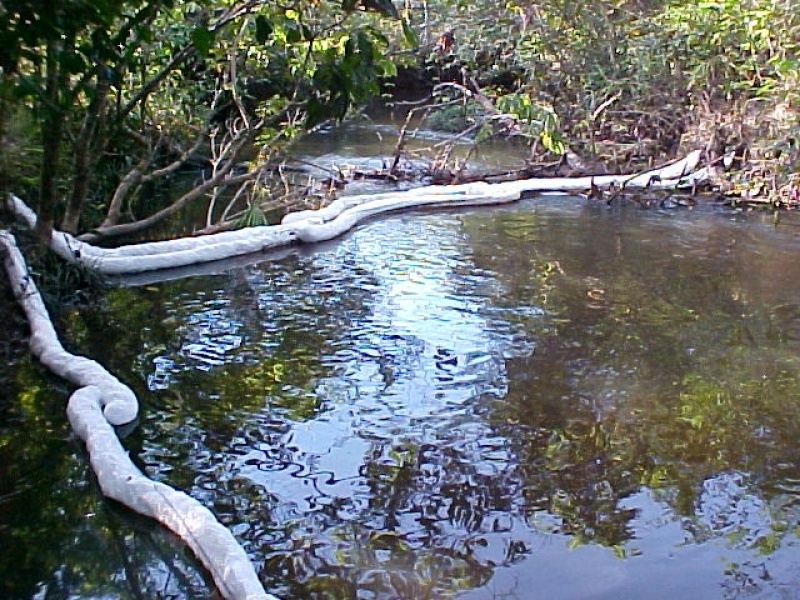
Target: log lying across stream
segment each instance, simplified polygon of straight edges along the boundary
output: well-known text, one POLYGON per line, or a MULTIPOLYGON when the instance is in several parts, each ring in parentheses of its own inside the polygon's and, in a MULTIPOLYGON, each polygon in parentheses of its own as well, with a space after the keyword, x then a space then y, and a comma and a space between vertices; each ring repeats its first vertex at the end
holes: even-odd
MULTIPOLYGON (((0 247, 11 286, 30 323, 30 350, 52 371, 78 387, 69 399, 67 411, 73 430, 85 443, 102 492, 139 513, 155 519, 181 537, 211 574, 218 588, 227 600, 278 600, 266 592, 246 554, 230 532, 218 522, 212 513, 193 498, 168 486, 148 479, 134 466, 112 427, 135 421, 139 406, 134 393, 95 361, 68 353, 62 346, 12 233, 0 230, 0 247)), ((701 153, 696 152, 667 167, 639 174, 555 179, 533 179, 492 184, 482 183, 448 186, 431 186, 400 192, 340 198, 324 209, 288 214, 280 225, 256 227, 210 235, 107 249, 87 244, 64 232, 53 232, 49 247, 62 258, 110 274, 138 273, 207 263, 298 243, 315 243, 338 237, 369 217, 422 207, 455 207, 508 203, 519 199, 526 192, 561 191, 582 191, 595 188, 628 187, 668 189, 698 185, 708 177, 707 169, 696 170, 701 153)), ((11 195, 7 202, 7 208, 31 228, 35 228, 38 216, 20 199, 11 195)))
MULTIPOLYGON (((111 275, 158 270, 208 262, 254 253, 295 243, 314 243, 336 238, 366 219, 382 214, 425 207, 444 207, 451 208, 509 203, 520 199, 523 194, 537 192, 573 192, 593 189, 628 188, 672 189, 692 187, 706 180, 710 174, 707 168, 697 170, 701 152, 696 150, 683 159, 665 167, 631 175, 609 175, 568 178, 545 178, 493 183, 475 183, 447 186, 427 186, 409 190, 371 195, 345 196, 319 210, 289 213, 281 224, 255 227, 197 237, 129 245, 116 248, 101 248, 79 241, 68 233, 54 231, 50 241, 51 249, 64 260, 81 263, 100 272, 111 275)), ((35 213, 19 198, 10 196, 7 207, 33 229, 37 220, 35 213)))

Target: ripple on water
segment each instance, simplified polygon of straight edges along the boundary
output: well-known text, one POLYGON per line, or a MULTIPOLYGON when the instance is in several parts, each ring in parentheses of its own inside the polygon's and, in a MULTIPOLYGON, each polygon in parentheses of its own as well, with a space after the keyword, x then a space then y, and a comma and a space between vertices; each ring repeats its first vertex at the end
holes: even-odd
MULTIPOLYGON (((683 414, 663 388, 651 390, 643 354, 662 343, 671 373, 681 373, 703 358, 698 320, 660 300, 672 290, 652 293, 655 265, 671 265, 672 253, 653 254, 654 263, 635 264, 616 287, 605 281, 619 259, 618 248, 566 230, 557 217, 518 215, 510 222, 516 242, 511 251, 500 246, 489 219, 472 229, 491 241, 468 239, 462 216, 414 216, 375 222, 324 250, 298 254, 278 264, 252 265, 214 281, 216 292, 183 296, 169 308, 179 339, 154 358, 150 389, 186 393, 192 385, 220 387, 205 393, 241 412, 226 420, 186 421, 178 398, 153 420, 175 439, 172 450, 147 442, 143 455, 148 465, 179 464, 161 476, 186 481, 187 487, 231 522, 276 592, 305 598, 311 589, 339 590, 344 597, 443 598, 472 587, 482 591, 501 564, 532 586, 531 573, 551 592, 565 586, 579 596, 590 584, 569 578, 587 564, 596 564, 607 594, 631 584, 631 563, 612 563, 595 551, 601 543, 619 554, 647 552, 647 565, 665 575, 664 552, 677 544, 740 536, 736 551, 760 545, 777 522, 766 513, 775 508, 743 473, 733 468, 704 474, 696 489, 665 486, 669 478, 700 467, 690 461, 661 467, 673 445, 655 439, 671 428, 658 420, 677 413, 680 444, 695 443, 683 414), (538 249, 550 238, 581 255, 581 261, 538 249), (603 311, 587 309, 586 286, 604 290, 603 311), (632 324, 632 315, 645 312, 646 303, 659 310, 640 316, 647 339, 632 324), (698 349, 690 358, 673 352, 688 340, 698 349), (675 516, 677 504, 694 512, 692 523, 675 516), (177 445, 191 447, 191 459, 173 449, 177 445), (637 431, 642 414, 653 430, 637 431), (636 444, 659 449, 639 455, 636 444), (586 547, 564 554, 569 544, 586 547)), ((763 313, 764 322, 775 326, 779 343, 795 342, 796 303, 775 301, 763 313)), ((686 253, 698 241, 713 239, 713 230, 675 231, 670 249, 686 253)), ((646 255, 673 226, 659 223, 653 238, 634 246, 646 255)), ((706 590, 719 584, 707 560, 695 574, 706 590)), ((694 250, 693 261, 709 261, 720 254, 720 246, 694 250)), ((667 382, 680 402, 689 403, 678 378, 667 382)), ((764 442, 778 443, 778 424, 772 423, 764 442)), ((698 313, 709 297, 689 294, 698 313)))

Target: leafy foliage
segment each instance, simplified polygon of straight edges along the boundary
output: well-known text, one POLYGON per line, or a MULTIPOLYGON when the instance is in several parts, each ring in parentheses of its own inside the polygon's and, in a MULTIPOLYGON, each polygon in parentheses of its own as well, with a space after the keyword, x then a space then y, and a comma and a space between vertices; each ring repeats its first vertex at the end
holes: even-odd
MULTIPOLYGON (((37 116, 43 150, 38 211, 49 224, 61 218, 64 229, 76 231, 88 199, 100 195, 109 215, 98 230, 118 225, 127 201, 155 179, 174 173, 191 157, 211 151, 214 181, 154 220, 165 218, 195 198, 216 199, 217 189, 231 185, 228 175, 256 139, 268 148, 258 156, 278 157, 282 148, 301 133, 330 119, 340 119, 378 93, 380 79, 395 74, 390 50, 393 46, 384 32, 397 29, 396 39, 403 40, 397 12, 390 0, 295 2, 283 5, 247 2, 134 0, 126 2, 71 0, 55 4, 13 0, 0 7, 0 71, 2 75, 2 130, 8 129, 8 116, 24 105, 37 116), (94 173, 127 171, 112 199, 105 182, 93 180, 94 173)), ((4 187, 15 188, 13 178, 4 176, 4 187)), ((251 169, 253 179, 261 173, 251 169)))
MULTIPOLYGON (((695 127, 706 143, 716 124, 730 120, 752 131, 751 136, 778 138, 791 135, 791 127, 797 122, 798 76, 800 61, 800 19, 793 2, 710 0, 690 4, 681 0, 592 0, 580 3, 557 0, 553 2, 509 2, 501 6, 483 1, 444 0, 430 5, 424 15, 408 11, 431 61, 441 66, 440 71, 459 80, 461 68, 491 90, 512 113, 525 112, 520 99, 530 97, 530 106, 542 107, 558 116, 557 132, 571 143, 608 163, 645 158, 661 160, 678 152, 688 130, 695 127), (781 119, 754 119, 755 99, 763 115, 776 106, 791 107, 781 119), (744 105, 749 105, 749 119, 736 113, 744 105), (765 123, 777 123, 768 131, 765 123)), ((534 118, 546 143, 547 122, 534 118)))

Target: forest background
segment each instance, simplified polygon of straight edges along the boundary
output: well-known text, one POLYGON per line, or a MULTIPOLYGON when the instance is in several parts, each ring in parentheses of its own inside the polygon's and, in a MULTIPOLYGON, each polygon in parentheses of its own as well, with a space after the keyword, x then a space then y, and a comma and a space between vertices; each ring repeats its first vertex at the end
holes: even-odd
POLYGON ((314 129, 359 113, 375 98, 397 99, 400 92, 434 96, 429 112, 445 127, 467 130, 476 144, 500 134, 524 138, 532 161, 572 154, 605 170, 670 159, 690 148, 703 148, 709 162, 737 147, 752 167, 725 191, 762 197, 769 206, 789 205, 797 192, 800 12, 795 1, 731 0, 695 2, 652 0, 508 2, 350 0, 277 3, 246 1, 157 1, 67 0, 62 2, 4 1, 0 9, 0 187, 30 202, 40 216, 40 236, 56 227, 94 241, 137 235, 190 206, 205 216, 208 230, 264 223, 309 198, 326 201, 282 176, 294 142, 314 129), (187 189, 172 183, 192 168, 202 173, 187 189))

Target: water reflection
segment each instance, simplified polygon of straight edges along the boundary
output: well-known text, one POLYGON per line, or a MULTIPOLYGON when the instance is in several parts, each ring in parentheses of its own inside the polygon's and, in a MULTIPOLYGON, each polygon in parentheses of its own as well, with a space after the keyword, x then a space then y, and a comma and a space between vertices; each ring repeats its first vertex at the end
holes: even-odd
MULTIPOLYGON (((473 558, 473 538, 486 528, 504 532, 512 523, 501 511, 510 506, 509 494, 495 489, 503 477, 515 488, 507 439, 495 435, 480 414, 506 393, 505 359, 535 350, 521 325, 504 322, 484 314, 488 298, 505 293, 500 283, 470 265, 468 241, 457 217, 434 219, 409 219, 401 229, 391 222, 373 224, 378 235, 353 236, 329 252, 320 252, 292 264, 255 266, 242 276, 236 298, 251 297, 259 310, 259 330, 229 355, 228 365, 239 363, 263 369, 256 356, 270 351, 270 361, 286 352, 271 368, 274 383, 263 397, 266 407, 257 413, 258 425, 242 425, 220 457, 229 454, 224 476, 216 471, 193 478, 194 493, 216 503, 221 485, 234 480, 268 492, 270 505, 283 519, 280 532, 252 531, 241 525, 236 533, 251 540, 250 551, 264 556, 268 570, 283 574, 287 593, 303 595, 318 585, 353 590, 368 586, 376 596, 426 597, 471 587, 489 577, 489 563, 509 561, 525 547, 490 549, 484 537, 476 543, 487 559, 473 558), (315 345, 313 389, 304 392, 317 399, 314 410, 299 415, 286 399, 299 390, 287 384, 298 367, 293 360, 311 340, 315 345)), ((184 315, 178 336, 196 341, 198 326, 210 313, 186 300, 175 310, 184 315)), ((220 324, 212 327, 231 336, 229 324, 249 322, 230 306, 216 309, 220 324)), ((179 365, 187 344, 175 342, 176 351, 153 358, 156 371, 164 364, 179 365)), ((145 453, 144 461, 155 466, 166 459, 155 448, 145 453)), ((184 361, 189 379, 194 365, 184 361)), ((531 318, 543 317, 538 307, 531 318)))
MULTIPOLYGON (((544 539, 563 540, 557 547, 602 544, 618 556, 638 556, 637 515, 646 496, 668 514, 664 527, 680 522, 681 541, 703 542, 737 534, 748 541, 732 549, 752 549, 780 543, 771 532, 774 522, 758 489, 739 484, 746 502, 728 506, 724 484, 742 466, 741 439, 754 455, 764 454, 749 424, 756 414, 737 405, 742 391, 717 378, 742 320, 743 296, 754 292, 751 286, 731 292, 731 283, 742 286, 734 245, 752 233, 694 217, 677 226, 673 218, 652 215, 644 237, 631 230, 618 214, 586 214, 600 230, 594 235, 578 235, 566 212, 511 209, 465 216, 416 216, 374 223, 330 250, 251 270, 243 277, 260 310, 261 347, 295 356, 308 350, 306 386, 272 386, 258 415, 265 423, 238 428, 239 445, 220 451, 229 461, 224 477, 267 492, 279 533, 238 528, 281 592, 300 597, 333 589, 345 596, 436 597, 483 585, 500 565, 529 564, 544 539), (716 501, 742 517, 732 528, 715 528, 710 510, 716 501), (291 410, 290 397, 312 399, 312 411, 291 410), (698 281, 710 260, 717 271, 698 281)), ((751 367, 775 355, 758 344, 738 368, 735 386, 753 386, 751 367)), ((724 573, 708 567, 693 584, 717 589, 724 573)), ((213 481, 195 480, 196 492, 221 486, 216 472, 213 481)), ((282 377, 297 368, 281 362, 282 377)), ((230 363, 248 354, 245 347, 230 363)))
MULTIPOLYGON (((214 510, 246 547, 270 590, 287 598, 661 598, 791 594, 797 573, 800 406, 797 284, 800 278, 799 244, 791 221, 775 229, 757 219, 710 213, 662 213, 592 207, 573 199, 541 199, 510 207, 457 214, 414 214, 372 222, 337 244, 214 275, 113 292, 102 312, 75 315, 70 328, 87 354, 108 355, 139 390, 144 405, 142 427, 125 442, 147 473, 187 490, 214 510)), ((120 582, 158 567, 132 552, 130 569, 114 572, 120 582)), ((171 591, 179 597, 203 597, 197 583, 171 591)))

